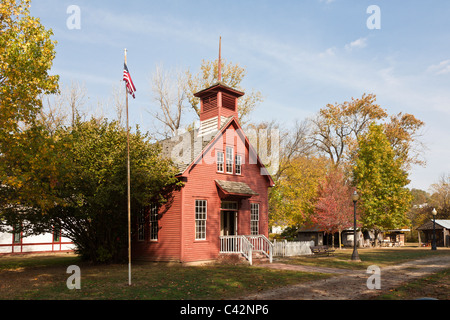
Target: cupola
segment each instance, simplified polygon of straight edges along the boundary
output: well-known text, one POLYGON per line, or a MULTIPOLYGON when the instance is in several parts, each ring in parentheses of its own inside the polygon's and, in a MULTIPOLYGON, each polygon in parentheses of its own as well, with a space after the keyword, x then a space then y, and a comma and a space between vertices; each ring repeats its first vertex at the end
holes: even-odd
POLYGON ((221 80, 221 46, 219 41, 219 55, 218 82, 209 87, 194 94, 195 97, 200 98, 200 123, 199 136, 204 135, 220 129, 224 123, 225 123, 232 117, 238 118, 238 98, 244 95, 244 92, 236 90, 224 84, 221 80))

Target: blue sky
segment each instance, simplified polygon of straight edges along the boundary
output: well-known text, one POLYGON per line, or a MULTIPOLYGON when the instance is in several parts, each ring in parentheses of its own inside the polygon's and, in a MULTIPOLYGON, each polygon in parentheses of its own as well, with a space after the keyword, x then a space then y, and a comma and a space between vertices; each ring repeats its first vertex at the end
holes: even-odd
POLYGON ((450 1, 315 0, 295 1, 244 0, 214 1, 199 0, 149 1, 133 0, 129 1, 33 0, 31 12, 48 28, 53 29, 57 53, 52 72, 60 75, 62 89, 73 81, 84 82, 91 106, 101 104, 102 110, 93 108, 91 112, 101 112, 114 118, 110 105, 113 87, 122 85, 124 47, 128 49, 128 66, 137 90, 135 100, 130 101, 130 125, 139 124, 143 130, 150 130, 155 123, 148 111, 157 108, 151 99, 150 80, 157 64, 161 64, 168 69, 187 69, 198 72, 202 59, 214 60, 218 55, 218 38, 222 35, 222 57, 245 67, 247 74, 242 87, 262 91, 265 100, 252 115, 254 121, 269 121, 274 119, 288 126, 313 115, 328 103, 342 102, 361 97, 365 92, 377 95, 377 102, 391 114, 402 112, 413 114, 426 123, 421 140, 428 148, 425 155, 427 167, 412 167, 410 187, 427 190, 443 173, 450 173, 450 18, 450 1), (71 4, 80 7, 80 29, 69 29, 66 23, 71 14, 66 11, 71 4), (380 29, 368 29, 366 22, 372 16, 366 10, 371 4, 380 7, 380 29))

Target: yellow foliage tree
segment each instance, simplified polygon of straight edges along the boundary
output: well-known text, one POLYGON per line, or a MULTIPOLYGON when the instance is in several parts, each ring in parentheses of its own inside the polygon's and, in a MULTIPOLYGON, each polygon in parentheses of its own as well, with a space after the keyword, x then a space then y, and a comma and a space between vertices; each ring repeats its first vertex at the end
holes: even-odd
POLYGON ((310 217, 314 212, 319 190, 319 185, 325 178, 330 164, 329 160, 323 157, 296 157, 290 161, 290 165, 284 171, 277 181, 275 186, 271 189, 269 201, 270 209, 269 225, 287 225, 292 226, 299 225, 310 222, 310 217))
POLYGON ((37 116, 42 107, 41 95, 54 93, 58 92, 58 76, 48 74, 55 55, 55 42, 51 40, 52 30, 46 30, 37 17, 31 17, 29 12, 30 0, 2 0, 0 6, 0 157, 0 190, 2 194, 0 205, 8 198, 17 202, 22 201, 21 196, 12 197, 12 193, 22 189, 21 195, 27 198, 35 197, 39 206, 43 206, 47 203, 52 203, 53 199, 48 199, 45 194, 34 192, 36 188, 42 191, 35 182, 38 175, 44 186, 51 188, 55 184, 53 177, 57 164, 51 160, 57 152, 53 141, 44 137, 42 130, 37 123, 37 116))
POLYGON ((58 89, 58 76, 48 74, 55 56, 54 43, 50 38, 53 34, 51 30, 46 30, 38 18, 31 17, 29 12, 30 0, 2 0, 0 7, 0 134, 1 142, 19 129, 19 125, 26 126, 32 124, 42 106, 42 101, 38 98, 42 94, 56 93, 58 89))

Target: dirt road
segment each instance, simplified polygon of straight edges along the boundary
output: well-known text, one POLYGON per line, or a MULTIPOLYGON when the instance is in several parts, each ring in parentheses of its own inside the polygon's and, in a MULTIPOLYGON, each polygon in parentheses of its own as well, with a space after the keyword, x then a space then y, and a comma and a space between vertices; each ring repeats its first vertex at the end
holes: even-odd
MULTIPOLYGON (((450 255, 445 255, 431 258, 411 261, 394 266, 380 268, 380 289, 368 289, 367 283, 369 278, 373 273, 366 273, 366 270, 348 270, 328 268, 321 268, 277 263, 260 265, 268 268, 272 268, 310 272, 331 273, 337 275, 330 278, 322 280, 299 284, 267 291, 243 297, 237 299, 258 300, 348 300, 360 300, 369 299, 393 288, 395 288, 403 284, 445 269, 450 268, 450 255)), ((376 284, 372 277, 369 284, 376 284)))

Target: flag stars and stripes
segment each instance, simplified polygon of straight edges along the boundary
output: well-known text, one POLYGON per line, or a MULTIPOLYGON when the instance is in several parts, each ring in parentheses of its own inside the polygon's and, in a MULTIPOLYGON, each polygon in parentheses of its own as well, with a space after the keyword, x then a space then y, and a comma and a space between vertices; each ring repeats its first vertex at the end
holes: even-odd
POLYGON ((123 82, 124 80, 126 84, 127 92, 134 98, 135 98, 135 94, 133 93, 137 90, 136 89, 132 80, 129 72, 126 63, 124 63, 123 82))

